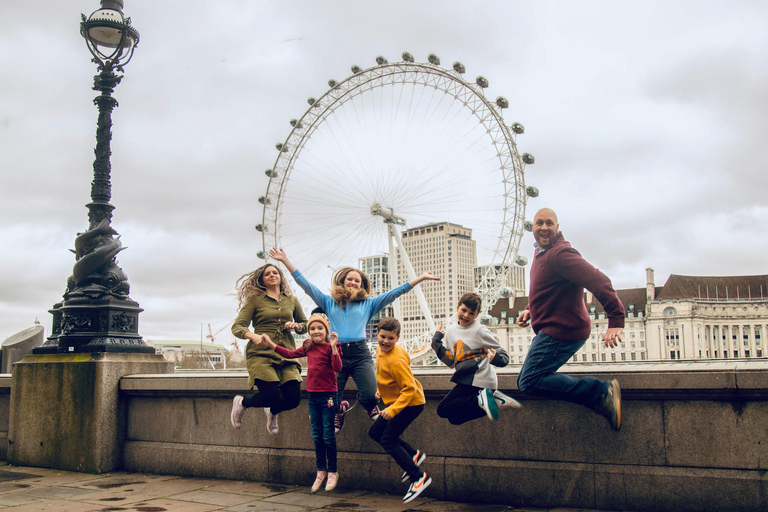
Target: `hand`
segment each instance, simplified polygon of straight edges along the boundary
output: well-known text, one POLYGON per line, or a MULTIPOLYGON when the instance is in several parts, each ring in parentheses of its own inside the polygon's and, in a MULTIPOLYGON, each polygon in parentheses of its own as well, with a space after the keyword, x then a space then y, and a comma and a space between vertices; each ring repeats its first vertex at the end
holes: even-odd
POLYGON ((428 280, 441 281, 441 277, 433 276, 432 273, 428 271, 429 272, 424 272, 420 277, 421 281, 428 280))
POLYGON ((293 330, 298 333, 301 329, 301 324, 294 322, 288 321, 290 322, 286 322, 284 326, 284 330, 293 330))
POLYGON ((528 310, 523 310, 519 317, 517 319, 515 323, 521 327, 526 327, 529 325, 530 317, 530 311, 528 310))
POLYGON ((487 349, 486 352, 487 357, 489 362, 493 360, 497 352, 495 349, 487 349))
POLYGON ((329 339, 332 351, 335 353, 337 349, 338 339, 338 334, 335 332, 331 332, 330 336, 329 334, 329 339))
POLYGON ((386 420, 390 420, 393 418, 387 409, 383 409, 385 410, 380 411, 380 416, 384 418, 386 420))
POLYGON ((267 346, 273 349, 276 345, 270 338, 267 334, 263 334, 262 333, 261 338, 260 346, 267 346))
POLYGON ((285 252, 282 248, 279 249, 272 247, 269 252, 269 257, 277 261, 285 263, 288 259, 288 258, 285 252))
POLYGON ((444 337, 445 335, 444 323, 441 322, 437 327, 437 332, 440 332, 444 337))
POLYGON ((375 396, 376 400, 380 400, 381 398, 380 392, 377 390, 375 394, 375 396))
POLYGON ((619 345, 622 340, 621 335, 623 328, 620 327, 616 328, 609 328, 603 338, 604 345, 609 348, 613 348, 619 345))
POLYGON ((248 331, 244 334, 244 338, 251 341, 255 344, 257 345, 261 345, 262 337, 262 335, 249 331, 248 331))

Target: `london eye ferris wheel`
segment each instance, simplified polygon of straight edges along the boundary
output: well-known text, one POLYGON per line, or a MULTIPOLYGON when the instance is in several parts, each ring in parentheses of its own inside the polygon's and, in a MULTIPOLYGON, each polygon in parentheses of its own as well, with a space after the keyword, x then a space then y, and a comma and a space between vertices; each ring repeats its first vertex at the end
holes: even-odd
MULTIPOLYGON (((366 69, 352 65, 352 74, 342 81, 329 80, 326 93, 307 99, 309 106, 300 118, 290 120, 291 129, 286 139, 276 145, 278 154, 272 168, 265 170, 269 179, 266 193, 257 200, 263 205, 261 222, 255 226, 262 236, 259 257, 265 258, 271 247, 284 247, 296 267, 322 289, 339 266, 357 266, 358 258, 386 253, 392 286, 415 277, 412 259, 403 248, 400 230, 433 223, 450 222, 471 228, 477 249, 477 260, 483 270, 476 285, 486 311, 500 298, 512 294, 513 265, 527 265, 526 258, 518 254, 522 233, 531 226, 525 219, 526 199, 539 195, 536 187, 525 186, 524 169, 535 161, 529 153, 518 154, 516 136, 525 132, 521 123, 504 121, 503 114, 510 102, 501 95, 493 101, 484 95, 489 82, 481 75, 472 82, 465 79, 465 66, 456 61, 450 70, 440 66, 440 58, 430 53, 427 63, 418 63, 407 51, 400 62, 390 63, 383 56, 376 57, 376 65, 366 69), (398 257, 405 275, 397 275, 398 257)), ((402 342, 414 360, 426 354, 435 324, 421 288, 414 290, 427 322, 428 332, 402 342)))

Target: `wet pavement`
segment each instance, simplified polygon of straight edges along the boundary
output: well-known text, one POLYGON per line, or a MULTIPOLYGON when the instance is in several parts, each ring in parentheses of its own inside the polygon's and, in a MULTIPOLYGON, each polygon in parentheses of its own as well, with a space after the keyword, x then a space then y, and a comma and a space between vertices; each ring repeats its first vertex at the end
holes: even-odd
POLYGON ((11 512, 100 512, 115 511, 138 512, 202 512, 215 511, 238 512, 308 512, 313 511, 332 512, 402 512, 406 511, 421 512, 556 512, 574 511, 589 512, 583 509, 548 509, 516 508, 505 505, 474 504, 451 502, 420 497, 405 505, 400 495, 388 495, 358 490, 340 489, 327 493, 322 490, 316 494, 309 494, 309 486, 303 487, 244 481, 204 479, 120 472, 97 475, 39 468, 10 466, 0 462, 0 510, 11 512))

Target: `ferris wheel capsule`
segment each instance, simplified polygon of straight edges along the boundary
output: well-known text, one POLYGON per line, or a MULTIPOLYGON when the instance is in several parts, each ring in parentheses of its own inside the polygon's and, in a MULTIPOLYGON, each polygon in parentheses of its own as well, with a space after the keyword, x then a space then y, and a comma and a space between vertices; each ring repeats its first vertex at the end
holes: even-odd
POLYGON ((317 100, 313 97, 311 97, 307 99, 308 104, 312 106, 314 106, 317 100))
POLYGON ((520 266, 525 266, 528 264, 528 260, 525 256, 519 255, 515 258, 515 263, 520 266))
POLYGON ((291 119, 289 122, 291 126, 297 128, 301 129, 302 128, 302 124, 296 119, 291 119))
POLYGON ((484 314, 486 315, 481 315, 479 319, 480 323, 484 325, 489 325, 492 323, 493 317, 488 314, 484 314))
POLYGON ((276 172, 273 171, 273 169, 267 169, 266 168, 265 173, 266 176, 271 178, 276 176, 276 172))
POLYGON ((402 56, 403 61, 407 62, 412 63, 414 62, 414 58, 412 54, 408 52, 404 52, 403 51, 402 56))
POLYGON ((334 88, 334 89, 338 87, 338 83, 337 81, 333 79, 329 79, 328 82, 329 87, 334 88))
POLYGON ((516 122, 511 125, 511 127, 512 131, 516 134, 523 134, 525 130, 523 125, 520 123, 516 122))
POLYGON ((509 107, 509 103, 507 99, 502 96, 498 96, 496 100, 496 104, 501 108, 504 109, 509 107))
POLYGON ((264 231, 264 227, 262 223, 255 225, 255 229, 260 232, 262 232, 264 231))
POLYGON ((466 72, 465 66, 461 63, 457 61, 453 63, 453 68, 457 73, 462 74, 466 72))
POLYGON ((384 57, 380 55, 375 58, 378 65, 381 65, 388 64, 388 60, 384 57))
POLYGON ((260 259, 265 259, 265 255, 264 251, 258 251, 257 253, 257 257, 260 259))
POLYGON ((482 76, 478 76, 476 79, 476 84, 482 88, 486 88, 489 86, 489 82, 486 78, 482 76))
POLYGON ((536 187, 532 186, 528 186, 527 188, 526 186, 526 192, 528 196, 533 198, 538 197, 539 193, 539 191, 536 187))
POLYGON ((533 225, 532 221, 528 220, 526 220, 523 225, 524 229, 529 232, 532 232, 533 225))
POLYGON ((500 290, 500 294, 502 298, 507 298, 514 295, 514 291, 512 288, 507 286, 508 287, 505 287, 500 290))
POLYGON ((355 65, 353 65, 351 66, 351 70, 354 74, 358 74, 362 72, 362 70, 359 66, 355 65))
POLYGON ((268 205, 272 203, 271 202, 269 199, 264 196, 261 196, 258 198, 258 202, 264 205, 268 205))
POLYGON ((522 158, 525 163, 530 165, 535 163, 535 157, 532 155, 528 153, 523 153, 522 158))
POLYGON ((428 60, 431 64, 436 65, 440 65, 440 61, 439 57, 435 54, 434 53, 430 53, 428 56, 428 60))

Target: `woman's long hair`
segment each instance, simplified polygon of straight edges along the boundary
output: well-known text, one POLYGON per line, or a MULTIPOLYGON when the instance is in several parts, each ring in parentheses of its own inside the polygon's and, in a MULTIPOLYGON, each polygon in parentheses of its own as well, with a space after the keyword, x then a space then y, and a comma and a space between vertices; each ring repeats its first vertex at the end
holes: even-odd
POLYGON ((371 291, 370 281, 368 277, 362 270, 352 267, 342 267, 333 275, 331 291, 330 295, 338 306, 343 308, 348 303, 360 301, 367 299, 370 295, 371 291), (361 277, 361 288, 348 288, 344 286, 344 280, 351 271, 357 272, 361 277))
POLYGON ((268 267, 272 267, 276 269, 280 277, 280 292, 284 293, 290 297, 291 291, 280 268, 271 263, 267 263, 251 272, 243 275, 237 280, 236 285, 238 304, 240 308, 250 296, 265 295, 267 291, 263 281, 263 275, 268 267))

